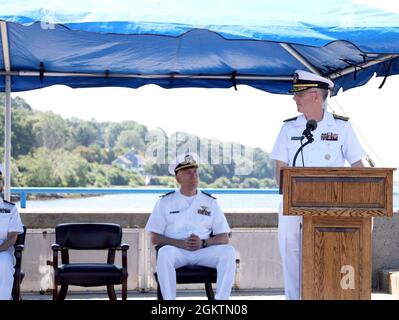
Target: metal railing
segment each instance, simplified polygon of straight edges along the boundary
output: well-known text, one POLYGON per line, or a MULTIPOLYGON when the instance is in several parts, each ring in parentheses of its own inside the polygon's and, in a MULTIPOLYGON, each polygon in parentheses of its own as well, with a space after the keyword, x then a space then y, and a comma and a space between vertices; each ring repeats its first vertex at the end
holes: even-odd
MULTIPOLYGON (((57 187, 10 187, 11 194, 19 194, 20 198, 20 208, 26 208, 27 198, 29 194, 150 194, 148 193, 157 194, 161 194, 175 190, 175 188, 83 188, 67 187, 63 188, 57 187)), ((279 194, 279 189, 263 189, 247 188, 243 189, 237 188, 201 188, 199 189, 212 194, 279 194)))

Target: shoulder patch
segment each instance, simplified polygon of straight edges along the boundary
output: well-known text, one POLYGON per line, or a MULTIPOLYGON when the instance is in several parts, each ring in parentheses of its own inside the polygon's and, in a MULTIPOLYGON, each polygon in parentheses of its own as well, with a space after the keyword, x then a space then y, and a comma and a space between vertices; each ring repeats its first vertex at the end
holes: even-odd
POLYGON ((15 206, 15 203, 10 202, 6 200, 3 200, 3 202, 10 204, 15 206))
POLYGON ((161 198, 165 197, 174 193, 176 191, 171 191, 167 193, 160 196, 160 198, 161 198))
POLYGON ((205 192, 201 190, 201 192, 207 196, 212 197, 210 198, 217 199, 215 197, 210 194, 205 192))
POLYGON ((342 120, 344 121, 348 121, 349 119, 349 117, 341 116, 342 115, 333 114, 334 119, 342 120))
POLYGON ((297 115, 296 117, 293 117, 285 120, 282 122, 287 122, 296 120, 298 117, 297 115))

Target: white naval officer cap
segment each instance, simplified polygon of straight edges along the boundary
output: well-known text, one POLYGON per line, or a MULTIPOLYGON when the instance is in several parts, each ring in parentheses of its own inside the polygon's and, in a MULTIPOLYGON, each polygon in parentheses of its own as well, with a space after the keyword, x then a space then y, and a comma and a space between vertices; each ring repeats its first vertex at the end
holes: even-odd
POLYGON ((302 70, 296 70, 294 74, 293 81, 293 89, 288 92, 293 93, 303 91, 312 88, 318 88, 328 90, 332 90, 335 84, 331 80, 318 75, 313 73, 302 70))
POLYGON ((168 170, 171 175, 176 175, 179 170, 190 168, 198 168, 198 160, 199 158, 197 154, 192 152, 188 152, 178 155, 169 165, 169 170, 168 170))

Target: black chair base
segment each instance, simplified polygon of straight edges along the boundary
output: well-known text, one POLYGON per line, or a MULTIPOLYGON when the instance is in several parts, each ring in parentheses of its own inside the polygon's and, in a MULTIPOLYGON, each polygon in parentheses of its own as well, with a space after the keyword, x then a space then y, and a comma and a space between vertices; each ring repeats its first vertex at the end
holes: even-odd
MULTIPOLYGON (((68 290, 69 285, 65 284, 60 286, 60 290, 56 293, 56 295, 53 294, 53 300, 55 300, 60 301, 65 300, 68 290)), ((107 285, 107 293, 110 301, 111 300, 117 300, 117 296, 114 287, 114 285, 107 285)), ((122 289, 122 300, 127 300, 127 283, 126 285, 126 289, 122 289)))
POLYGON ((19 275, 14 274, 14 281, 12 291, 12 300, 16 301, 21 300, 20 291, 20 286, 23 280, 25 275, 24 272, 20 271, 19 275))
POLYGON ((15 263, 14 270, 15 268, 14 275, 14 279, 12 291, 11 296, 12 296, 12 300, 16 301, 21 300, 20 291, 20 287, 23 280, 25 276, 25 274, 22 269, 22 254, 24 250, 25 241, 27 229, 26 226, 23 226, 23 233, 19 234, 17 238, 16 242, 14 245, 14 249, 15 263))
MULTIPOLYGON (((197 265, 189 265, 191 266, 186 266, 176 269, 176 284, 204 283, 206 293, 208 300, 215 300, 214 292, 212 287, 212 283, 216 283, 217 277, 217 271, 215 268, 211 268, 197 265)), ((153 273, 157 282, 157 296, 158 300, 163 300, 162 294, 158 280, 157 273, 153 273)))

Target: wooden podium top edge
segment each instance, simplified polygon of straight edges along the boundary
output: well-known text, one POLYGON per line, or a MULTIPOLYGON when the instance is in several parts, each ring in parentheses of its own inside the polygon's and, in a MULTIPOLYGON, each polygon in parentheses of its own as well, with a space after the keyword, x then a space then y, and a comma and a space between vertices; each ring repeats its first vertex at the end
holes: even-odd
POLYGON ((335 171, 339 170, 340 171, 344 170, 349 171, 364 171, 368 170, 379 171, 386 171, 388 170, 393 171, 397 170, 397 168, 389 167, 291 167, 288 166, 280 168, 283 170, 322 170, 320 169, 327 171, 335 171))

